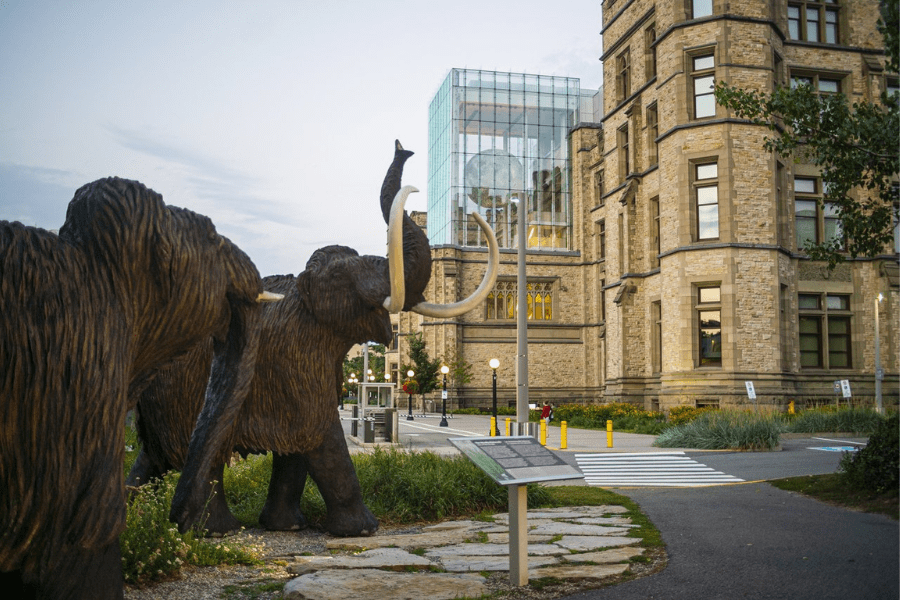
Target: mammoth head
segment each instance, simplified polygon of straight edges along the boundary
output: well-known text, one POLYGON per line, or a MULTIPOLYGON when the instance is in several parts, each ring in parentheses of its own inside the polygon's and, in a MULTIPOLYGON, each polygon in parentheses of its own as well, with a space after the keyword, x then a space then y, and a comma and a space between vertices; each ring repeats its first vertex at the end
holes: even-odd
POLYGON ((406 214, 404 206, 408 196, 418 190, 410 185, 400 189, 400 181, 403 165, 412 152, 404 150, 397 140, 394 161, 389 169, 382 187, 381 202, 383 215, 388 226, 388 252, 390 287, 390 296, 385 299, 383 305, 390 312, 395 313, 401 310, 410 310, 426 316, 442 318, 449 318, 461 315, 475 308, 482 303, 495 283, 499 261, 499 250, 494 233, 477 212, 472 215, 485 234, 488 243, 489 257, 487 268, 481 284, 469 298, 453 304, 439 305, 426 302, 422 294, 431 276, 431 254, 426 235, 406 214))
POLYGON ((474 215, 489 241, 489 261, 487 271, 481 284, 472 296, 460 302, 447 305, 436 305, 425 302, 423 294, 431 275, 431 252, 426 235, 404 211, 405 200, 416 188, 399 186, 405 161, 413 154, 396 142, 394 159, 386 175, 381 192, 381 205, 384 218, 389 227, 388 257, 360 256, 355 250, 342 246, 330 246, 315 251, 296 281, 299 296, 307 311, 332 331, 353 342, 374 341, 389 344, 393 336, 388 312, 410 310, 428 316, 447 318, 460 315, 476 307, 485 299, 496 279, 499 251, 493 232, 479 215, 474 215))

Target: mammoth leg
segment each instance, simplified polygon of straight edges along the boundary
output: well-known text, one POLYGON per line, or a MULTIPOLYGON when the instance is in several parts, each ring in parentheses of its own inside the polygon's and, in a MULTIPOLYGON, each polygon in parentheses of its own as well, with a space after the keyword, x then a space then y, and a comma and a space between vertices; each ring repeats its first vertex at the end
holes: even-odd
POLYGON ((341 536, 357 536, 374 534, 378 527, 378 521, 363 502, 359 481, 346 444, 343 428, 335 410, 335 416, 322 444, 317 448, 306 454, 306 460, 310 475, 318 486, 327 508, 327 514, 325 528, 331 534, 341 536))
POLYGON ((102 548, 86 548, 69 546, 55 567, 40 575, 27 575, 22 571, 16 571, 0 573, 0 585, 5 597, 20 599, 48 600, 59 598, 65 598, 69 600, 89 600, 100 598, 111 600, 121 600, 124 596, 124 581, 122 571, 122 557, 118 540, 102 548))
POLYGON ((270 480, 266 502, 259 518, 260 524, 269 530, 286 531, 303 529, 307 527, 307 522, 301 511, 301 501, 307 477, 307 463, 305 457, 299 454, 282 454, 274 453, 273 458, 272 476, 270 480))
POLYGON ((223 482, 224 470, 224 464, 220 464, 214 471, 210 478, 210 481, 215 480, 215 484, 213 487, 212 496, 207 506, 207 517, 204 527, 209 534, 225 534, 240 529, 241 524, 231 512, 226 502, 225 493, 223 482))

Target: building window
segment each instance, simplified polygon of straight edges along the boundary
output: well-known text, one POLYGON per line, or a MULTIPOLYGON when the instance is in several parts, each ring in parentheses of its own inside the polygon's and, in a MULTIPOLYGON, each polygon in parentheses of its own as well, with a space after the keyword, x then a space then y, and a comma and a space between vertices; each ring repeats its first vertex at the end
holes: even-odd
POLYGON ((659 254, 661 253, 660 228, 659 197, 657 196, 650 199, 649 203, 650 211, 650 217, 651 237, 650 242, 651 246, 650 259, 650 264, 651 268, 655 268, 659 267, 659 254))
POLYGON ((799 335, 801 368, 847 369, 852 368, 850 295, 802 293, 798 295, 799 317, 799 335))
POLYGON ((801 250, 808 245, 830 244, 837 240, 841 242, 840 247, 843 247, 843 234, 836 204, 824 201, 825 194, 823 193, 821 180, 814 177, 804 177, 796 176, 794 180, 795 210, 795 221, 797 244, 797 249, 801 250))
POLYGON ((781 369, 785 372, 790 371, 791 363, 791 348, 789 332, 790 298, 788 285, 780 284, 780 303, 779 301, 780 311, 779 322, 781 334, 781 341, 780 345, 781 353, 781 369))
POLYGON ((599 287, 600 307, 600 321, 605 323, 606 317, 606 305, 605 290, 606 280, 601 278, 599 287))
POLYGON ((598 221, 597 224, 597 230, 598 256, 600 260, 605 260, 606 256, 606 236, 605 219, 598 221))
POLYGON ((718 181, 717 176, 717 162, 693 164, 693 181, 697 220, 697 240, 717 239, 719 235, 718 181))
POLYGON ((644 36, 645 46, 644 50, 645 56, 645 69, 647 82, 657 76, 657 60, 656 49, 654 45, 657 35, 655 22, 645 29, 644 36))
POLYGON ((716 103, 714 95, 715 71, 715 61, 713 53, 707 55, 691 57, 691 64, 693 99, 693 117, 696 119, 710 117, 714 117, 716 113, 716 103))
POLYGON ((802 85, 808 85, 812 90, 818 94, 836 94, 841 93, 841 78, 833 75, 807 74, 791 74, 791 89, 795 89, 802 85))
POLYGON ((659 130, 658 125, 658 113, 657 104, 655 103, 647 108, 647 142, 649 165, 653 166, 658 164, 658 148, 657 139, 659 130))
MULTIPOLYGON (((517 282, 513 280, 497 281, 494 289, 487 295, 485 317, 488 320, 515 320, 517 316, 517 282)), ((529 281, 526 286, 527 321, 552 321, 554 308, 553 289, 553 282, 545 281, 529 281)))
POLYGON ((661 301, 655 301, 651 303, 651 322, 652 328, 651 351, 651 367, 653 375, 661 372, 662 368, 662 326, 661 301))
POLYGON ((595 205, 598 206, 604 206, 605 202, 604 196, 605 192, 604 171, 601 170, 594 173, 594 183, 595 205))
POLYGON ((838 22, 839 10, 836 0, 826 0, 824 1, 793 2, 788 5, 788 31, 790 39, 812 42, 822 42, 836 45, 839 41, 839 26, 838 22))
POLYGON ((690 10, 692 19, 696 19, 713 15, 713 0, 690 0, 690 10))
POLYGON ((785 67, 783 58, 777 52, 773 52, 773 82, 775 88, 782 87, 785 85, 785 67))
POLYGON ((885 91, 888 96, 896 95, 900 95, 900 80, 896 77, 891 76, 887 76, 885 79, 885 91))
POLYGON ((627 123, 617 130, 618 152, 619 168, 620 182, 624 183, 626 178, 631 172, 629 145, 629 138, 628 125, 627 123))
POLYGON ((627 49, 619 55, 616 60, 616 79, 617 101, 623 101, 629 97, 631 92, 630 87, 631 74, 630 51, 627 49))
POLYGON ((703 286, 697 288, 697 303, 696 308, 699 327, 698 333, 699 357, 699 367, 714 367, 722 365, 721 344, 721 295, 719 286, 703 286))

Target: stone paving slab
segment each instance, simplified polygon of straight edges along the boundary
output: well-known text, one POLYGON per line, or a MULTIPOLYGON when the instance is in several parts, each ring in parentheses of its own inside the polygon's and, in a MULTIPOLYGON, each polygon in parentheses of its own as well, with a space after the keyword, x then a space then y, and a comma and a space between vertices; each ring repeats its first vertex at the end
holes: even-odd
MULTIPOLYGON (((492 556, 450 556, 442 559, 441 564, 446 571, 454 572, 509 571, 509 555, 494 555, 492 556)), ((539 567, 558 564, 559 560, 554 556, 528 557, 529 569, 539 567)))
POLYGON ((421 556, 415 555, 398 548, 379 548, 351 555, 313 556, 296 556, 292 564, 288 566, 288 571, 295 574, 304 574, 326 569, 359 569, 364 568, 383 569, 394 569, 406 567, 428 567, 432 565, 431 561, 421 556))
POLYGON ((397 547, 410 549, 446 545, 461 543, 474 538, 478 532, 463 528, 456 528, 444 530, 418 533, 414 535, 403 534, 393 535, 374 535, 370 537, 342 538, 329 539, 326 543, 327 549, 366 550, 376 548, 397 547))
POLYGON ((587 536, 569 535, 554 543, 560 547, 579 552, 586 552, 596 550, 604 547, 625 546, 641 542, 638 538, 606 536, 587 536))
MULTIPOLYGON (((493 533, 487 533, 487 540, 489 543, 504 544, 508 546, 509 542, 509 534, 506 527, 503 532, 493 533)), ((527 539, 529 544, 540 543, 548 543, 557 536, 555 535, 534 535, 530 532, 527 539)))
POLYGON ((581 579, 590 578, 601 578, 624 573, 628 568, 629 564, 614 564, 612 565, 581 565, 551 566, 529 570, 529 579, 535 579, 546 577, 554 577, 562 579, 570 579, 577 578, 581 579))
POLYGON ((563 522, 552 522, 538 526, 529 530, 529 534, 546 535, 608 536, 623 535, 629 532, 628 527, 614 526, 606 526, 582 524, 578 524, 563 522))
MULTIPOLYGON (((426 556, 430 558, 441 559, 445 557, 468 556, 482 556, 509 555, 509 544, 477 543, 465 543, 455 545, 438 547, 426 551, 426 556)), ((527 549, 528 556, 543 556, 564 554, 569 551, 553 544, 528 544, 527 549)))
POLYGON ((644 549, 640 547, 627 546, 623 547, 615 547, 599 551, 560 555, 561 560, 569 563, 590 562, 604 564, 624 562, 636 556, 640 556, 644 553, 644 549))
POLYGON ((338 570, 321 571, 295 578, 285 586, 283 596, 284 600, 357 600, 371 598, 382 600, 419 600, 426 598, 433 600, 449 600, 462 597, 479 597, 489 592, 483 576, 473 574, 451 573, 401 573, 371 569, 353 570, 353 577, 348 577, 346 571, 338 570))

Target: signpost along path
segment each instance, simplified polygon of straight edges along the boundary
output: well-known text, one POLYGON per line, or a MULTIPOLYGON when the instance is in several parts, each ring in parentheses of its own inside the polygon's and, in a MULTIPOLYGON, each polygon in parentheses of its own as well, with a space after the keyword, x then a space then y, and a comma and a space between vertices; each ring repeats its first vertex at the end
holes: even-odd
POLYGON ((528 582, 527 544, 528 540, 527 509, 527 484, 533 482, 584 478, 583 474, 576 468, 568 464, 539 443, 534 437, 528 436, 500 437, 489 437, 449 438, 450 442, 497 483, 508 487, 510 584, 524 587, 528 582))

